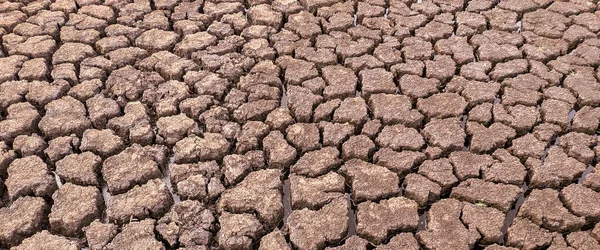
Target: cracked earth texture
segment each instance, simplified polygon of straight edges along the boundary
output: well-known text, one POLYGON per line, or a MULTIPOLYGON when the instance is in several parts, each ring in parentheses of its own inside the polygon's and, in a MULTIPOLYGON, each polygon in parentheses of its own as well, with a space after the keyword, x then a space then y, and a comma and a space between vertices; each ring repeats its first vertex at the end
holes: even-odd
POLYGON ((0 249, 30 250, 63 249, 109 250, 118 249, 258 250, 513 249, 600 249, 600 144, 598 140, 600 117, 600 4, 595 0, 171 0, 0 0, 0 249))

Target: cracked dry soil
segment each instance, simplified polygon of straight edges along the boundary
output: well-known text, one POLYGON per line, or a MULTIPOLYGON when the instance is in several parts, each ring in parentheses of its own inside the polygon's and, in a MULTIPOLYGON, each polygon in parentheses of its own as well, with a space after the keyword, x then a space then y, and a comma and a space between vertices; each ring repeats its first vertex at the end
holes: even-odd
POLYGON ((31 250, 119 249, 258 250, 513 249, 600 249, 600 146, 598 139, 600 116, 600 4, 595 0, 173 0, 0 0, 0 249, 31 250))

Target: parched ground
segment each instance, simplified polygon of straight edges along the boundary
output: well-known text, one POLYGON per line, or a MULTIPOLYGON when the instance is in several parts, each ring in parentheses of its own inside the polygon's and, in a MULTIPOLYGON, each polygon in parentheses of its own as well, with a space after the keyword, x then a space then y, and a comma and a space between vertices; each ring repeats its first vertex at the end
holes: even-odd
POLYGON ((0 249, 30 250, 63 249, 113 250, 132 249, 245 250, 478 249, 497 250, 520 249, 600 249, 600 146, 598 139, 600 116, 600 5, 597 0, 346 0, 4 0, 0 2, 0 249))

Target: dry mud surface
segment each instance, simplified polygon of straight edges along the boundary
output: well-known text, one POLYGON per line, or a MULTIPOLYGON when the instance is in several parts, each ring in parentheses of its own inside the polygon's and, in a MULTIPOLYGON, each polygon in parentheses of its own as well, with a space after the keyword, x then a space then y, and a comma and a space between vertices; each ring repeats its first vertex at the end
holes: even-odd
POLYGON ((600 4, 595 0, 554 1, 550 0, 367 0, 363 1, 301 0, 0 0, 0 249, 190 249, 195 250, 432 249, 600 249, 600 186, 598 130, 600 117, 600 4))

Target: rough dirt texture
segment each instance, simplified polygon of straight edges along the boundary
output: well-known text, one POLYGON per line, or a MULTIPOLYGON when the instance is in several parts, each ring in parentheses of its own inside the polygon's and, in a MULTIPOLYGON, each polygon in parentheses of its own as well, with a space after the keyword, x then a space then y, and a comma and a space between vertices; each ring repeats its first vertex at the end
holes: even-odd
POLYGON ((37 250, 54 249, 322 250, 569 249, 600 249, 600 60, 600 4, 598 0, 89 0, 0 0, 0 250, 17 249, 37 250))

